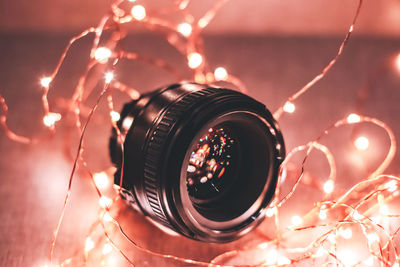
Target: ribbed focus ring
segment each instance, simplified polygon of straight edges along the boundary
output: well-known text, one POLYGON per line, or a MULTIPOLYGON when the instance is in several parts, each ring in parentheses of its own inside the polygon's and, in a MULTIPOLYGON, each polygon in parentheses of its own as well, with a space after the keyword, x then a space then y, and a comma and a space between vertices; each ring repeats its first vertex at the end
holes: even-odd
POLYGON ((158 124, 154 127, 150 136, 146 150, 144 152, 145 156, 144 169, 144 182, 143 186, 150 206, 157 217, 165 225, 171 227, 171 226, 161 206, 159 195, 157 188, 160 188, 156 175, 157 175, 157 171, 156 166, 160 166, 161 159, 161 152, 171 129, 178 119, 186 112, 200 101, 211 95, 225 91, 224 89, 209 88, 193 92, 186 95, 181 99, 170 106, 161 119, 158 124))

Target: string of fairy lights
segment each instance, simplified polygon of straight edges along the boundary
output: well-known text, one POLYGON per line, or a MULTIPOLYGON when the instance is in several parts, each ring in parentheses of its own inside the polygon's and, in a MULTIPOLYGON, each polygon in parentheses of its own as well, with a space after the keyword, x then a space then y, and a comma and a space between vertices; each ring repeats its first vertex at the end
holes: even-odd
MULTIPOLYGON (((34 144, 45 141, 56 132, 58 122, 70 115, 74 118, 73 127, 80 135, 80 142, 75 156, 62 212, 55 230, 50 253, 50 262, 47 266, 76 266, 80 265, 113 266, 108 258, 112 251, 116 252, 131 265, 135 265, 135 259, 130 257, 128 252, 120 247, 113 237, 119 233, 135 248, 148 254, 184 263, 202 266, 233 265, 229 260, 247 254, 258 255, 244 265, 261 265, 282 266, 294 264, 325 266, 399 266, 400 258, 396 239, 400 231, 399 214, 393 213, 389 204, 399 196, 400 177, 383 173, 394 158, 396 150, 396 140, 393 132, 385 123, 376 119, 353 113, 335 123, 323 131, 319 137, 309 143, 296 147, 289 152, 281 168, 280 176, 274 200, 265 211, 267 217, 274 221, 276 232, 275 236, 267 238, 259 244, 228 251, 207 262, 158 253, 136 243, 134 236, 128 236, 118 221, 114 211, 119 209, 115 204, 118 199, 118 192, 111 196, 104 193, 112 187, 115 168, 111 167, 99 172, 93 173, 88 167, 85 161, 83 145, 87 125, 94 117, 98 105, 103 99, 107 100, 111 125, 118 131, 116 124, 121 115, 114 109, 113 93, 117 91, 124 92, 131 100, 141 97, 138 91, 116 79, 115 73, 116 67, 121 59, 139 61, 150 64, 169 72, 180 81, 181 71, 170 65, 161 58, 152 58, 123 50, 119 45, 126 35, 121 26, 125 24, 141 24, 153 31, 164 33, 168 43, 187 59, 187 67, 191 71, 195 82, 213 84, 219 82, 229 83, 242 91, 246 91, 245 85, 225 68, 220 66, 211 67, 204 53, 202 32, 228 0, 217 0, 209 10, 200 18, 195 18, 189 11, 190 0, 174 0, 169 8, 163 13, 174 13, 182 19, 181 23, 175 24, 160 16, 161 12, 146 8, 146 1, 126 0, 114 0, 110 7, 110 11, 102 18, 96 27, 92 27, 71 38, 52 74, 39 80, 42 87, 43 125, 49 130, 44 136, 32 137, 21 136, 9 129, 7 122, 8 114, 8 107, 4 98, 0 94, 0 104, 1 108, 0 123, 4 132, 11 140, 26 144, 34 144), (381 164, 366 177, 347 191, 337 188, 337 175, 335 159, 328 147, 322 144, 323 138, 342 127, 350 127, 363 123, 369 123, 381 128, 387 134, 390 141, 390 147, 381 164), (71 256, 63 259, 55 259, 54 254, 65 211, 69 201, 73 178, 78 167, 89 174, 98 195, 99 212, 97 220, 93 223, 81 249, 71 256), (52 86, 52 82, 59 73, 62 64, 73 43, 88 35, 94 35, 89 61, 81 76, 72 96, 64 101, 68 104, 63 114, 57 113, 49 105, 47 97, 50 90, 56 90, 52 86), (300 183, 320 189, 324 194, 323 199, 315 203, 312 209, 303 215, 293 214, 287 227, 281 225, 280 210, 298 189, 300 183), (329 176, 323 183, 319 177, 312 177, 305 169, 305 164, 313 150, 318 150, 325 156, 330 168, 329 176), (356 258, 351 253, 358 254, 348 249, 341 249, 344 241, 351 239, 358 234, 359 247, 364 246, 367 252, 362 258, 356 258), (93 82, 105 85, 95 104, 91 109, 86 106, 86 100, 93 88, 87 85, 93 82), (313 237, 301 246, 292 246, 289 238, 305 234, 313 237), (296 177, 289 192, 283 194, 280 187, 288 177, 296 177), (291 165, 292 157, 302 151, 306 153, 300 167, 291 165), (91 70, 98 66, 102 67, 101 78, 91 70), (288 175, 295 170, 300 170, 300 175, 288 175), (101 234, 96 232, 100 228, 101 234)), ((335 56, 318 75, 288 98, 274 114, 276 120, 285 114, 295 113, 295 101, 326 75, 341 55, 354 29, 363 1, 359 0, 351 25, 335 56)), ((356 150, 363 151, 369 150, 369 138, 359 134, 354 140, 356 150)), ((400 71, 400 54, 393 59, 393 67, 400 71)))

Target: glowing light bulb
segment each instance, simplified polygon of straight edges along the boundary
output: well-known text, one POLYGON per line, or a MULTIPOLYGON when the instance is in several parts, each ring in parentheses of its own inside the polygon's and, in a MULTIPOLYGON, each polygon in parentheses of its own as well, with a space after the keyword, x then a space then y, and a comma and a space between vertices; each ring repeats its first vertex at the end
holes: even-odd
POLYGON ((192 26, 188 23, 182 23, 180 24, 179 24, 177 28, 178 32, 182 34, 183 36, 187 37, 191 35, 192 31, 192 26))
POLYGON ((324 183, 323 188, 324 192, 328 194, 332 193, 334 189, 334 182, 332 180, 328 180, 328 181, 324 183))
POLYGON ((393 181, 390 181, 385 185, 386 189, 390 192, 394 192, 398 189, 397 182, 395 180, 391 180, 393 181))
POLYGON ((322 247, 319 247, 316 253, 315 252, 315 257, 321 257, 326 254, 326 250, 322 247))
POLYGON ((136 5, 132 7, 131 11, 132 17, 138 21, 140 21, 146 18, 146 9, 141 5, 136 5))
POLYGON ((103 218, 104 221, 108 222, 112 222, 113 220, 113 219, 109 212, 105 212, 107 213, 104 213, 103 218))
POLYGON ((41 85, 44 87, 49 87, 50 83, 52 82, 52 78, 50 77, 43 77, 40 81, 41 85))
POLYGON ((354 143, 355 147, 359 150, 364 150, 368 149, 369 145, 369 141, 368 138, 364 137, 365 136, 361 136, 357 138, 354 143))
POLYGON ((263 249, 267 249, 269 247, 269 243, 267 242, 262 243, 258 244, 258 248, 263 249))
POLYGON ((216 68, 214 72, 214 76, 217 81, 222 81, 227 80, 228 76, 227 70, 226 69, 222 67, 217 67, 219 68, 216 68))
POLYGON ((396 56, 395 63, 395 67, 396 67, 398 72, 400 72, 400 53, 396 56))
POLYGON ((291 262, 292 261, 285 256, 281 255, 282 256, 279 256, 277 260, 277 264, 278 266, 285 265, 289 265, 291 262))
POLYGON ((99 189, 105 189, 107 188, 109 184, 109 180, 108 175, 104 172, 98 172, 100 173, 95 173, 93 176, 94 181, 96 185, 99 189))
POLYGON ((371 217, 372 222, 375 224, 380 224, 380 223, 382 219, 382 217, 380 216, 374 216, 376 217, 371 217))
POLYGON ((290 102, 286 102, 284 106, 283 105, 283 110, 288 113, 293 113, 295 110, 295 106, 294 104, 290 102))
POLYGON ((104 255, 109 254, 112 250, 113 247, 112 246, 110 243, 105 243, 107 244, 104 244, 102 251, 102 252, 104 255))
POLYGON ((319 214, 319 218, 322 220, 325 220, 327 217, 327 211, 325 210, 320 210, 319 214))
POLYGON ((99 201, 99 205, 103 208, 109 207, 108 208, 112 205, 112 200, 110 198, 103 196, 101 197, 100 197, 99 201))
POLYGON ((361 121, 361 117, 359 115, 352 113, 353 114, 349 114, 347 118, 347 122, 351 124, 353 123, 357 123, 361 121))
POLYGON ((339 231, 340 236, 341 236, 345 239, 350 239, 352 236, 352 230, 349 228, 344 228, 346 229, 341 228, 339 231))
POLYGON ((95 50, 94 57, 99 63, 103 64, 107 63, 108 59, 112 56, 112 52, 109 48, 105 47, 100 47, 95 50))
POLYGON ((336 235, 333 233, 332 233, 327 236, 327 240, 332 244, 335 244, 336 242, 336 235))
POLYGON ((203 28, 207 26, 208 22, 206 19, 202 18, 198 21, 198 26, 201 28, 203 28))
POLYGON ((192 53, 191 52, 188 56, 188 66, 193 69, 195 69, 201 65, 203 61, 203 59, 202 55, 196 52, 192 53))
POLYGON ((105 81, 106 83, 110 83, 114 78, 114 74, 111 72, 107 72, 105 76, 105 81))
POLYGON ((293 226, 298 226, 302 224, 303 222, 303 220, 300 216, 296 215, 294 216, 292 216, 291 221, 293 226))
POLYGON ((379 240, 380 240, 378 235, 375 233, 370 233, 367 235, 367 239, 370 244, 374 243, 375 242, 379 242, 379 240))
POLYGON ((86 237, 85 246, 85 252, 89 252, 91 250, 95 247, 95 244, 93 240, 89 237, 87 239, 86 237))
POLYGON ((266 255, 266 262, 264 262, 268 265, 276 265, 276 262, 279 255, 277 250, 273 248, 269 249, 266 255))
POLYGON ((379 212, 383 215, 388 215, 389 213, 389 208, 388 206, 383 204, 383 205, 380 206, 379 212))
POLYGON ((275 212, 275 209, 273 208, 268 208, 266 211, 266 216, 269 217, 270 217, 274 216, 275 212))
POLYGON ((368 266, 373 266, 374 262, 374 258, 372 256, 370 257, 363 262, 368 266))
POLYGON ((110 114, 111 118, 113 122, 116 122, 120 120, 120 115, 119 113, 115 111, 111 111, 110 114))
MULTIPOLYGON (((354 251, 348 249, 346 250, 341 250, 336 253, 337 258, 339 259, 343 266, 357 266, 357 263, 360 261, 359 256, 356 252, 355 254, 354 251)), ((358 266, 360 266, 359 263, 358 266)))
POLYGON ((61 120, 61 114, 57 113, 50 112, 45 116, 43 118, 43 122, 45 126, 49 127, 53 127, 56 122, 60 120, 61 120))
POLYGON ((352 214, 353 219, 357 220, 361 220, 365 217, 358 212, 359 211, 354 211, 352 214))

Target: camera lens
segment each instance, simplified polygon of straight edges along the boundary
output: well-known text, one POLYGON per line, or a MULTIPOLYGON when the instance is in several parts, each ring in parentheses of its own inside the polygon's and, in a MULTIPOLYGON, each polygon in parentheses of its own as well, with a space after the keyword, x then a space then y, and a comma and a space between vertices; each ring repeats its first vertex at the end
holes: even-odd
POLYGON ((182 83, 157 90, 125 105, 121 113, 121 120, 117 123, 123 138, 119 138, 114 130, 110 139, 110 153, 113 162, 116 166, 115 185, 121 187, 122 196, 134 207, 153 220, 189 238, 209 242, 227 242, 237 239, 260 223, 264 217, 264 210, 274 194, 279 168, 285 154, 283 138, 276 123, 264 105, 245 95, 235 91, 191 83, 182 83))

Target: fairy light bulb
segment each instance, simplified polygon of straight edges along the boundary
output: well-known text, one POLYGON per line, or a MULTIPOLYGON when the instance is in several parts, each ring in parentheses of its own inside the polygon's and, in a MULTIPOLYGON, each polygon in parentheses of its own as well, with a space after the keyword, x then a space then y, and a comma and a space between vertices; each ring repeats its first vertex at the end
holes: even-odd
POLYGON ((227 80, 228 76, 228 73, 226 69, 222 67, 219 67, 215 69, 214 74, 215 80, 220 81, 222 81, 227 80))
POLYGON ((182 34, 183 36, 188 37, 191 35, 192 31, 192 26, 188 23, 182 23, 180 24, 179 24, 177 28, 178 32, 182 34))
POLYGON ((106 222, 110 222, 114 221, 112 216, 111 216, 109 212, 105 212, 103 216, 103 220, 106 222))
POLYGON ((324 183, 323 188, 324 192, 328 194, 332 193, 334 190, 334 182, 332 180, 328 180, 328 181, 324 183))
POLYGON ((391 180, 393 181, 388 181, 390 182, 386 183, 385 188, 390 192, 394 192, 398 189, 397 182, 395 180, 391 180))
POLYGON ((400 53, 396 56, 395 61, 395 66, 398 72, 400 73, 400 53))
POLYGON ((293 217, 292 215, 291 222, 293 226, 298 226, 302 224, 303 223, 303 219, 299 216, 298 215, 294 215, 293 217))
POLYGON ((277 250, 273 248, 270 248, 266 254, 266 262, 264 262, 268 265, 276 265, 276 262, 279 255, 277 250))
POLYGON ((113 248, 111 244, 109 243, 105 243, 107 244, 104 244, 102 251, 103 255, 109 254, 112 250, 113 248))
POLYGON ((198 21, 198 25, 201 29, 202 28, 206 27, 208 23, 207 19, 203 18, 202 18, 198 21))
POLYGON ((105 81, 106 83, 110 83, 114 78, 114 74, 111 72, 107 72, 105 75, 105 81))
POLYGON ((296 108, 294 104, 290 102, 286 102, 284 106, 283 105, 283 110, 288 113, 292 113, 294 112, 296 108))
POLYGON ((315 257, 321 257, 326 254, 326 251, 323 247, 319 247, 315 254, 315 257))
POLYGON ((280 255, 277 260, 277 265, 280 266, 289 265, 291 262, 291 260, 285 256, 281 255, 280 255))
POLYGON ((112 56, 112 52, 109 48, 105 47, 100 47, 95 50, 94 57, 99 63, 103 64, 107 63, 108 59, 112 56))
POLYGON ((268 208, 266 211, 266 215, 267 217, 271 217, 274 216, 275 212, 275 208, 268 208))
POLYGON ((350 114, 349 114, 347 118, 347 122, 350 124, 355 123, 357 123, 361 121, 361 117, 358 115, 354 113, 350 114))
POLYGON ((352 235, 352 230, 349 228, 344 228, 346 229, 341 228, 339 231, 340 236, 344 238, 344 239, 348 239, 352 238, 353 234, 352 235))
POLYGON ((387 205, 383 204, 381 206, 380 204, 379 212, 383 215, 388 215, 389 213, 389 207, 387 205))
POLYGON ((320 210, 319 215, 319 219, 324 220, 327 218, 327 211, 325 210, 320 210))
POLYGON ((49 127, 53 127, 57 121, 61 120, 62 116, 60 115, 62 114, 56 113, 51 112, 47 114, 47 115, 43 117, 43 122, 45 126, 49 127))
POLYGON ((336 242, 336 234, 332 233, 327 236, 327 239, 331 244, 335 244, 336 242))
POLYGON ((120 120, 120 115, 119 113, 115 111, 111 111, 110 114, 111 118, 113 122, 116 122, 120 120))
POLYGON ((92 250, 95 246, 95 244, 93 240, 89 237, 87 237, 85 243, 85 252, 88 252, 92 250))
POLYGON ((359 213, 359 212, 355 210, 352 214, 352 218, 355 220, 359 220, 358 221, 363 219, 365 217, 359 213))
POLYGON ((188 54, 188 65, 191 69, 195 69, 199 67, 203 62, 203 58, 202 55, 196 52, 195 52, 188 54))
POLYGON ((269 243, 268 242, 265 242, 258 244, 258 248, 263 249, 267 249, 269 247, 269 243))
POLYGON ((44 87, 49 87, 50 83, 52 82, 52 78, 50 77, 43 77, 40 81, 41 85, 44 87))
POLYGON ((373 256, 369 257, 364 261, 365 265, 369 266, 373 266, 374 262, 374 258, 372 257, 373 256))
POLYGON ((109 208, 112 204, 112 200, 109 198, 105 196, 103 196, 99 198, 99 205, 103 208, 109 208))
POLYGON ((364 137, 365 136, 361 136, 357 138, 354 142, 355 147, 359 150, 367 150, 369 146, 369 142, 368 138, 364 137))
POLYGON ((375 216, 370 218, 374 224, 380 224, 382 219, 382 217, 378 215, 379 216, 375 216))
POLYGON ((380 240, 378 235, 375 233, 370 233, 368 234, 367 235, 367 239, 370 244, 372 244, 376 242, 380 242, 378 241, 380 240))
POLYGON ((100 173, 95 173, 93 176, 94 181, 96 185, 99 189, 106 189, 109 185, 109 180, 108 175, 104 172, 98 172, 100 173))
POLYGON ((146 18, 146 9, 141 5, 134 5, 131 10, 131 14, 134 19, 138 21, 141 21, 146 18))

